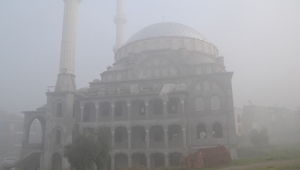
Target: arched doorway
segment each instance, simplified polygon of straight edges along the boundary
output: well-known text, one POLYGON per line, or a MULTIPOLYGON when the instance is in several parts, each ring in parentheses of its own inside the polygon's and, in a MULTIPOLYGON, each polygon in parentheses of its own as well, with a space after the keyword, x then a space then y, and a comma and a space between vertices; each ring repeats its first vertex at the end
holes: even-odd
POLYGON ((54 153, 52 157, 52 167, 51 165, 52 169, 53 170, 62 170, 62 156, 58 153, 54 153))

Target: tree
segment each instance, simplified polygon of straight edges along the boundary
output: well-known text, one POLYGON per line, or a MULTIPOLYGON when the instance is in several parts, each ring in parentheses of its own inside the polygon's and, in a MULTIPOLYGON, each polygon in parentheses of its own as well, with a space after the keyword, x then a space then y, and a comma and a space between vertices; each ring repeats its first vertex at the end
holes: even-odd
POLYGON ((73 143, 65 146, 65 156, 68 160, 71 166, 77 170, 83 170, 87 168, 91 168, 93 164, 93 163, 97 166, 97 170, 101 170, 105 168, 109 158, 109 154, 111 147, 111 134, 109 129, 107 128, 100 127, 95 131, 97 132, 86 131, 82 134, 78 134, 73 141, 73 143))

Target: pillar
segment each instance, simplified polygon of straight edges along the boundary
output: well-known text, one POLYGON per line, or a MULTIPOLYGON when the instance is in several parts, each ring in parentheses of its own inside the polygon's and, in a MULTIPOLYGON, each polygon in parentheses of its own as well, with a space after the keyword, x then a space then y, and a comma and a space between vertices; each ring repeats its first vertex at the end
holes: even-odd
POLYGON ((166 128, 164 128, 164 135, 165 147, 168 148, 168 129, 166 128))
POLYGON ((96 111, 95 119, 97 119, 94 121, 98 122, 99 120, 98 116, 99 118, 99 104, 97 103, 95 103, 96 111))
POLYGON ((111 104, 112 112, 111 117, 111 121, 114 121, 115 111, 115 104, 113 104, 115 103, 111 104))
POLYGON ((185 110, 184 105, 184 100, 180 100, 180 101, 182 108, 182 115, 186 115, 184 114, 185 110))
POLYGON ((146 133, 146 139, 145 137, 146 141, 146 146, 148 150, 149 148, 150 139, 149 136, 149 129, 147 128, 145 129, 146 133))
POLYGON ((168 154, 165 154, 165 167, 168 167, 169 165, 169 159, 168 154))
POLYGON ((146 120, 150 119, 149 118, 149 102, 145 102, 145 110, 146 120))
POLYGON ((80 119, 82 123, 83 121, 83 112, 84 106, 82 105, 80 105, 81 112, 80 115, 80 119))
POLYGON ((111 158, 111 170, 115 170, 115 157, 113 155, 111 158))
POLYGON ((164 107, 163 114, 164 114, 164 118, 167 118, 168 111, 167 108, 167 102, 165 100, 163 103, 164 107))
POLYGON ((184 128, 182 129, 183 135, 183 140, 182 138, 183 142, 183 148, 186 148, 186 129, 184 128))
POLYGON ((151 168, 150 156, 152 155, 148 154, 146 155, 147 163, 147 168, 150 170, 151 168))
POLYGON ((128 112, 127 110, 128 116, 128 121, 131 121, 131 103, 129 102, 127 102, 127 108, 128 112))
POLYGON ((131 130, 127 130, 128 134, 128 149, 131 149, 131 130))
POLYGON ((128 166, 129 168, 132 167, 132 159, 131 155, 128 155, 128 166))
POLYGON ((115 137, 115 131, 113 130, 111 131, 112 135, 112 139, 111 143, 112 141, 112 146, 110 147, 114 148, 115 139, 114 141, 115 137))

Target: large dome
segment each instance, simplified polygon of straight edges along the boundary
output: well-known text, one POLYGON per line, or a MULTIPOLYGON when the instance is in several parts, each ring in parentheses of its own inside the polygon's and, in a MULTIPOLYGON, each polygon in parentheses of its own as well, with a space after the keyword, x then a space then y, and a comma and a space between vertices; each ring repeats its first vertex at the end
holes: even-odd
POLYGON ((164 23, 159 23, 148 26, 134 34, 126 43, 127 44, 140 40, 151 38, 162 37, 181 37, 194 38, 202 40, 205 40, 205 38, 199 33, 193 29, 187 26, 178 23, 166 22, 162 22, 164 23))

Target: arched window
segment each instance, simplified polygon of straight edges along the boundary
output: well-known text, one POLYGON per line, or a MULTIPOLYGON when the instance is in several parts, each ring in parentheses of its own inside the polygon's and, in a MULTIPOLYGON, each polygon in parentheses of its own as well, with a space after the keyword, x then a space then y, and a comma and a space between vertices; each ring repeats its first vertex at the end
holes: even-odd
POLYGON ((56 130, 55 135, 55 144, 57 144, 57 145, 61 144, 61 131, 60 130, 56 130))
POLYGON ((211 99, 211 110, 220 110, 221 106, 220 104, 220 100, 218 96, 212 96, 211 99))
POLYGON ((203 124, 201 123, 197 125, 197 139, 206 139, 207 137, 206 126, 203 124))
POLYGON ((222 138, 223 137, 223 133, 222 126, 220 123, 217 122, 213 124, 213 138, 222 138))
POLYGON ((196 91, 200 91, 201 89, 201 83, 198 83, 195 87, 195 89, 196 91))
POLYGON ((62 117, 62 109, 63 111, 62 103, 58 103, 57 105, 56 114, 57 117, 62 117))
POLYGON ((219 88, 217 84, 216 83, 212 83, 212 88, 214 89, 218 89, 219 88))
POLYGON ((155 70, 155 77, 159 77, 160 75, 160 71, 157 67, 155 70))
POLYGON ((122 106, 122 102, 121 101, 117 101, 119 102, 116 102, 115 109, 115 116, 122 116, 123 112, 122 106))
POLYGON ((141 100, 139 102, 139 115, 145 115, 146 113, 145 102, 141 100))
POLYGON ((37 118, 33 120, 30 126, 30 128, 28 132, 28 142, 29 144, 33 144, 42 143, 43 133, 42 125, 39 119, 37 119, 37 118))
POLYGON ((163 114, 163 103, 161 99, 154 99, 153 104, 153 110, 154 114, 163 114))
POLYGON ((204 111, 205 110, 205 106, 204 99, 202 97, 198 97, 197 99, 196 97, 195 104, 195 110, 198 111, 204 111))
POLYGON ((202 68, 200 67, 198 67, 196 73, 198 74, 196 75, 201 75, 202 73, 202 68))
POLYGON ((203 89, 206 90, 210 90, 210 83, 207 81, 206 80, 203 84, 203 89))

